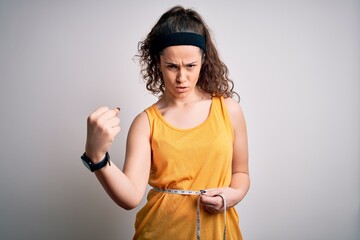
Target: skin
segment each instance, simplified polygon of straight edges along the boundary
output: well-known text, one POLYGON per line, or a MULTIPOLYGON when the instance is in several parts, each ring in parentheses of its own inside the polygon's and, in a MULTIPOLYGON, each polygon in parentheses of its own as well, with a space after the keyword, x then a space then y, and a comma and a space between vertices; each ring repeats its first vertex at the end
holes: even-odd
MULTIPOLYGON (((165 119, 174 126, 184 129, 191 128, 200 124, 207 118, 211 103, 211 96, 196 87, 201 68, 202 52, 197 46, 172 46, 164 49, 161 54, 159 66, 165 85, 165 92, 156 104, 165 119)), ((146 113, 142 111, 134 120, 129 130, 127 141, 124 167, 122 172, 113 162, 94 173, 108 194, 117 204, 125 209, 135 208, 140 202, 145 192, 149 176, 151 163, 150 130, 146 113)), ((250 184, 248 169, 248 149, 246 125, 240 105, 231 98, 225 99, 234 132, 234 148, 232 164, 232 177, 230 187, 207 190, 201 197, 201 203, 210 213, 218 213, 224 210, 221 194, 226 198, 228 208, 234 206, 242 200, 248 191, 250 184)), ((116 136, 120 131, 119 109, 110 109, 106 107, 99 107, 88 118, 88 127, 86 147, 86 155, 96 163, 102 160, 116 136)))

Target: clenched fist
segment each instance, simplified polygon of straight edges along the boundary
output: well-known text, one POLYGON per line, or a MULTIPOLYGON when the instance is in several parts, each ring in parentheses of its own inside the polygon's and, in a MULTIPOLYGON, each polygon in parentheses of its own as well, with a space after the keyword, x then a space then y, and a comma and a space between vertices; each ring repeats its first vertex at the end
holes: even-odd
POLYGON ((116 136, 120 131, 120 120, 117 115, 120 111, 120 108, 110 109, 107 107, 101 107, 91 113, 87 120, 87 137, 85 150, 88 157, 95 163, 99 162, 103 159, 106 152, 107 152, 116 136))

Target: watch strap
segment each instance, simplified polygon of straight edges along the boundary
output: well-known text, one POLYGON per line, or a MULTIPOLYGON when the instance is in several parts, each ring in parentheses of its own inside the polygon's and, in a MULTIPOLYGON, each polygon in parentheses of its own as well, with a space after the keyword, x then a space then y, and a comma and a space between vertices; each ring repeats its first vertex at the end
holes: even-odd
POLYGON ((106 166, 107 162, 108 163, 110 167, 111 165, 110 160, 110 156, 108 152, 105 153, 105 156, 103 160, 98 163, 94 164, 91 159, 87 157, 86 153, 84 152, 85 153, 81 156, 81 160, 82 159, 84 164, 88 167, 91 172, 97 171, 98 170, 106 166))

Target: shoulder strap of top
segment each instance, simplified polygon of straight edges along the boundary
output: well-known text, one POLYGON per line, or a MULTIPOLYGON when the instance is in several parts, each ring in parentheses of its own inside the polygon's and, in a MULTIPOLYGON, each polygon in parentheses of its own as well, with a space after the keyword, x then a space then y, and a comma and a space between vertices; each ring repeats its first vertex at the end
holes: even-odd
POLYGON ((224 119, 225 123, 231 130, 233 133, 233 128, 230 117, 228 111, 225 101, 224 97, 220 96, 222 97, 217 97, 216 100, 217 100, 216 103, 218 114, 220 114, 223 119, 224 119))
MULTIPOLYGON (((227 126, 232 130, 233 130, 231 122, 226 105, 225 101, 223 97, 213 97, 212 102, 213 106, 212 107, 214 112, 214 116, 212 116, 216 118, 220 117, 224 120, 227 126)), ((145 111, 148 117, 151 135, 153 133, 154 121, 156 117, 157 119, 157 114, 155 108, 155 104, 151 105, 153 106, 148 107, 145 111)))
POLYGON ((155 108, 155 104, 153 104, 153 105, 144 110, 147 115, 149 123, 150 128, 150 132, 152 136, 153 130, 154 120, 156 116, 156 112, 154 108, 155 108))

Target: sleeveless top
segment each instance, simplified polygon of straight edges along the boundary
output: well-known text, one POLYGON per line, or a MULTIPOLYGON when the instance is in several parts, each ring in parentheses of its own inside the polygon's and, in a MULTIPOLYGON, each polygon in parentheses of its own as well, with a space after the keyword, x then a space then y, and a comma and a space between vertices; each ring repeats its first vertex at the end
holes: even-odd
MULTIPOLYGON (((149 119, 152 156, 149 182, 149 186, 165 189, 192 190, 196 191, 214 188, 228 187, 231 181, 233 145, 234 135, 233 130, 223 97, 213 97, 209 114, 206 120, 199 125, 189 129, 179 129, 168 123, 159 111, 155 104, 145 110, 149 119)), ((135 234, 133 239, 142 240, 196 239, 196 212, 198 196, 188 195, 176 195, 150 190, 147 196, 147 204, 136 214, 135 234)), ((222 239, 224 227, 224 215, 209 213, 202 208, 200 213, 201 225, 201 240, 207 239, 211 240, 222 239)), ((235 208, 228 208, 226 216, 226 231, 227 239, 242 239, 239 227, 238 215, 235 208)))

